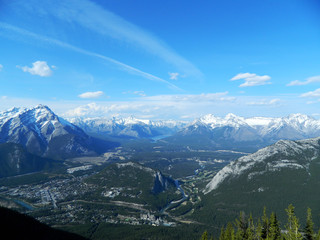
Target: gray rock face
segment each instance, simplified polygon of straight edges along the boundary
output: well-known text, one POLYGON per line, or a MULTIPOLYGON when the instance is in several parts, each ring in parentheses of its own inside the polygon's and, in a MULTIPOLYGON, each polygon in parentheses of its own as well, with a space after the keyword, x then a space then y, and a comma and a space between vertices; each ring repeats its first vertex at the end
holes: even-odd
POLYGON ((25 108, 14 108, 0 113, 0 143, 10 142, 19 144, 23 146, 31 153, 42 156, 57 158, 63 158, 76 155, 93 153, 90 145, 92 140, 80 128, 60 118, 56 115, 46 106, 42 105, 37 106, 29 109, 25 108))
POLYGON ((213 178, 206 186, 204 190, 205 194, 217 189, 224 183, 231 183, 235 181, 240 177, 246 177, 248 181, 254 181, 255 177, 265 175, 269 172, 279 171, 283 169, 299 169, 304 171, 308 174, 310 174, 310 169, 309 169, 311 162, 319 158, 320 148, 320 138, 314 138, 312 139, 302 140, 296 141, 282 140, 272 145, 262 149, 252 154, 242 157, 226 166, 216 174, 213 178))

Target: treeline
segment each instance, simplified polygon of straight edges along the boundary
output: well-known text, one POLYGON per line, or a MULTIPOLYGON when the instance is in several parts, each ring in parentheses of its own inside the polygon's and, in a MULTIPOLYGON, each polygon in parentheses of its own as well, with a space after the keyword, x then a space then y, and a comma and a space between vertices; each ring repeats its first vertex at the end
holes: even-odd
MULTIPOLYGON (((299 219, 295 216, 294 206, 290 204, 287 209, 285 209, 288 217, 287 222, 283 229, 281 229, 276 213, 272 212, 269 218, 266 213, 266 208, 264 208, 262 217, 261 217, 255 222, 251 214, 247 217, 244 212, 240 212, 240 216, 233 223, 229 222, 225 227, 222 227, 218 240, 320 240, 320 228, 318 232, 314 232, 314 223, 313 223, 311 210, 309 207, 307 210, 306 224, 303 229, 299 223, 299 219)), ((213 236, 209 236, 208 232, 206 230, 202 235, 200 239, 203 240, 214 240, 213 236)))

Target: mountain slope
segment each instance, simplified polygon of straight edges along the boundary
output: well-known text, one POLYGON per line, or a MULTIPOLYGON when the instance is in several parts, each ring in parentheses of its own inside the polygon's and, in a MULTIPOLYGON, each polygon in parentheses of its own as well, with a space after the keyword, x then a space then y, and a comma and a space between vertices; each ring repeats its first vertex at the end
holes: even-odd
POLYGON ((21 146, 17 144, 13 143, 4 143, 0 145, 0 177, 4 177, 33 172, 51 168, 58 165, 58 162, 45 158, 40 157, 35 155, 28 152, 21 146))
POLYGON ((0 211, 1 239, 9 239, 16 240, 25 239, 44 240, 42 239, 50 240, 54 240, 58 239, 65 240, 85 240, 86 238, 80 236, 75 234, 51 228, 30 217, 6 208, 0 207, 0 211))
MULTIPOLYGON (((313 139, 294 141, 283 140, 249 155, 242 157, 236 161, 231 163, 218 172, 210 182, 206 186, 204 190, 203 203, 202 209, 195 214, 196 218, 202 217, 208 218, 210 213, 219 221, 225 218, 231 220, 237 215, 239 211, 244 210, 248 213, 252 212, 254 216, 258 216, 265 205, 270 210, 282 213, 279 217, 284 223, 286 217, 284 210, 290 203, 297 207, 297 215, 302 219, 304 219, 306 208, 310 207, 316 212, 320 212, 320 207, 318 203, 320 202, 320 138, 313 139)), ((318 215, 316 221, 320 220, 318 215)))
MULTIPOLYGON (((56 115, 46 106, 42 105, 37 106, 29 109, 23 108, 14 108, 0 113, 0 143, 11 142, 19 144, 25 147, 29 152, 40 156, 51 157, 57 159, 61 159, 74 156, 94 154, 96 151, 94 139, 85 134, 83 130, 76 126, 64 120, 56 115)), ((108 143, 106 143, 104 148, 108 148, 108 143)))

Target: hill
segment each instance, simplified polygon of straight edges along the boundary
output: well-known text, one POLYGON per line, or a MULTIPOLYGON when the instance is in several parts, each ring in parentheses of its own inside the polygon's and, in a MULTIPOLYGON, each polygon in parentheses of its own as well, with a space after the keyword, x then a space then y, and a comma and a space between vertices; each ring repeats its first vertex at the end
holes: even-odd
POLYGON ((1 219, 0 217, 1 234, 2 238, 14 240, 26 239, 41 240, 83 240, 87 239, 78 235, 60 230, 54 229, 30 217, 6 208, 0 207, 0 213, 1 219))

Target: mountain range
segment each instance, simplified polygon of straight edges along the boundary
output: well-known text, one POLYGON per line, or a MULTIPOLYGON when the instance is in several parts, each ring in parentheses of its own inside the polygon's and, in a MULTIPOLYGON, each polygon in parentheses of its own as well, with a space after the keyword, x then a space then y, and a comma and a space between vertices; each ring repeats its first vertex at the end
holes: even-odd
POLYGON ((104 118, 106 117, 98 118, 69 118, 68 121, 81 128, 85 131, 90 134, 106 135, 114 137, 136 138, 153 138, 159 136, 166 136, 174 134, 186 125, 186 122, 181 121, 167 120, 151 121, 153 120, 139 119, 132 116, 131 117, 121 118, 123 117, 104 118))
POLYGON ((117 144, 96 139, 97 137, 107 139, 111 137, 135 139, 145 138, 150 139, 161 139, 169 144, 215 149, 247 150, 252 152, 282 139, 297 140, 320 136, 320 121, 306 115, 294 114, 281 118, 269 118, 263 117, 243 118, 230 113, 223 118, 209 114, 199 118, 190 123, 172 120, 154 121, 132 117, 126 118, 117 117, 110 118, 70 118, 66 120, 58 116, 46 106, 40 105, 33 108, 13 108, 0 113, 0 143, 12 142, 22 145, 31 153, 39 156, 60 159, 76 156, 91 155, 105 151, 117 144))
POLYGON ((173 135, 166 139, 168 142, 200 147, 207 148, 241 150, 251 151, 252 152, 283 139, 296 140, 316 137, 320 136, 320 121, 306 115, 298 114, 294 114, 281 118, 267 118, 261 117, 245 118, 237 116, 233 114, 229 114, 224 118, 217 117, 211 114, 210 114, 197 119, 173 135))
POLYGON ((281 139, 288 139, 295 140, 315 137, 320 136, 320 121, 306 115, 300 114, 292 114, 286 117, 278 118, 257 117, 247 118, 240 117, 233 114, 229 114, 222 118, 209 114, 190 122, 170 120, 155 121, 144 119, 139 119, 132 116, 128 118, 117 117, 109 118, 69 118, 68 121, 80 127, 85 131, 89 133, 100 133, 115 136, 138 138, 150 138, 162 135, 172 135, 176 137, 198 134, 202 135, 211 134, 213 139, 217 141, 222 138, 239 142, 251 141, 270 142, 274 142, 281 139))

